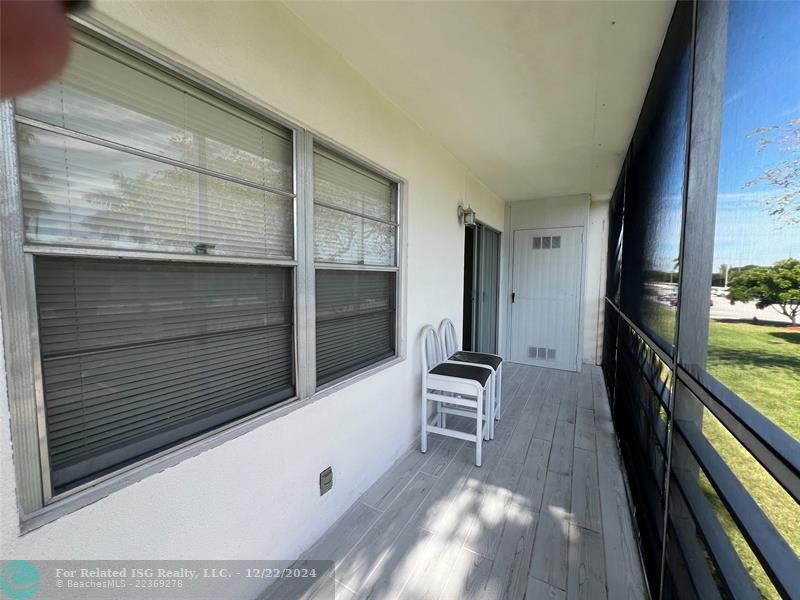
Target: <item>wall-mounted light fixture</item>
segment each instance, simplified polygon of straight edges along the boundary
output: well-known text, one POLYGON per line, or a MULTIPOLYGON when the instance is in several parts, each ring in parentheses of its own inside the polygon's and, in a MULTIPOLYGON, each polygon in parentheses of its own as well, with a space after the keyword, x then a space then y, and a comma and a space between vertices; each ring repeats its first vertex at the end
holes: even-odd
POLYGON ((458 213, 459 223, 465 225, 474 225, 476 220, 476 212, 469 207, 465 209, 462 205, 458 205, 458 213))

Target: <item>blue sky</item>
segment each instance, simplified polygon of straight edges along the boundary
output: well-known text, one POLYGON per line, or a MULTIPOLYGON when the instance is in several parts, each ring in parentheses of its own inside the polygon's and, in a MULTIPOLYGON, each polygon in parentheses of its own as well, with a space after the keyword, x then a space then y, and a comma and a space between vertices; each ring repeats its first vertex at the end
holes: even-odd
MULTIPOLYGON (((776 196, 780 190, 767 184, 745 186, 769 169, 792 157, 800 161, 800 149, 792 155, 772 147, 757 153, 758 137, 752 135, 757 128, 788 124, 791 119, 800 119, 800 45, 797 41, 800 21, 800 1, 768 2, 747 0, 731 2, 730 6, 718 189, 714 270, 724 263, 733 266, 752 264, 769 265, 783 258, 800 257, 800 224, 787 224, 770 215, 764 201, 776 196)), ((684 148, 682 136, 677 133, 664 142, 671 148, 662 155, 656 213, 659 227, 653 231, 648 262, 651 268, 670 271, 679 252, 681 199, 684 148)), ((668 130, 679 132, 685 117, 681 104, 687 101, 675 89, 664 110, 665 117, 671 119, 668 130)))
MULTIPOLYGON (((715 270, 722 262, 733 265, 754 264, 769 264, 783 258, 800 256, 800 225, 781 225, 758 200, 774 197, 776 190, 768 185, 745 187, 747 182, 760 176, 766 168, 780 164, 791 155, 771 148, 757 154, 757 137, 748 137, 756 128, 787 124, 792 119, 800 119, 800 45, 798 41, 798 25, 800 21, 800 2, 747 2, 731 2, 730 10, 724 103, 715 248, 715 270)), ((800 160, 796 152, 793 158, 800 160)))

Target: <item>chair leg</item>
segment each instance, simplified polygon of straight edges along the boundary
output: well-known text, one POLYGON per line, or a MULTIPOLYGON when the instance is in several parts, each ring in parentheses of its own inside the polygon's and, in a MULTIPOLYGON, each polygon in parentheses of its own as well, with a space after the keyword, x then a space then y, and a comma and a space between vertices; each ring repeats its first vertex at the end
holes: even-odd
POLYGON ((491 405, 490 418, 489 431, 490 435, 490 439, 495 439, 495 419, 496 421, 495 413, 497 408, 496 404, 497 400, 496 389, 496 372, 493 376, 490 386, 491 390, 489 392, 491 396, 490 405, 491 405))
POLYGON ((494 430, 493 425, 494 421, 493 412, 494 408, 493 403, 494 403, 493 394, 493 382, 491 382, 485 387, 484 404, 486 412, 485 419, 486 419, 485 423, 486 435, 484 439, 488 441, 494 438, 494 430))
POLYGON ((422 394, 421 417, 421 432, 420 436, 421 452, 426 454, 427 448, 427 407, 426 390, 423 386, 422 394))
POLYGON ((495 420, 499 420, 502 402, 502 363, 498 368, 496 375, 496 385, 495 389, 496 393, 496 401, 495 420))
POLYGON ((475 462, 476 466, 480 467, 482 463, 482 444, 484 435, 483 430, 483 402, 484 404, 483 390, 478 392, 477 399, 476 430, 476 458, 475 462))

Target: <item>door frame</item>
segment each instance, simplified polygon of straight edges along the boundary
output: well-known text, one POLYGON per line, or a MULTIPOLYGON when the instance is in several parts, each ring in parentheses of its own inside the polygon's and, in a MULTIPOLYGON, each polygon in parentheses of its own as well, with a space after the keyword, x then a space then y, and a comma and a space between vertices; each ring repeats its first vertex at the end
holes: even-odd
MULTIPOLYGON (((582 348, 584 335, 585 291, 585 281, 587 258, 587 241, 586 237, 587 225, 562 225, 531 227, 522 227, 512 230, 509 237, 508 292, 506 300, 507 328, 507 334, 505 338, 505 356, 511 362, 511 350, 513 327, 513 303, 511 299, 514 292, 514 284, 515 238, 517 232, 526 232, 547 231, 563 229, 579 230, 581 234, 580 265, 578 292, 578 325, 576 339, 575 372, 581 373, 582 369, 582 348)), ((564 370, 557 367, 541 367, 545 368, 554 368, 564 370)))

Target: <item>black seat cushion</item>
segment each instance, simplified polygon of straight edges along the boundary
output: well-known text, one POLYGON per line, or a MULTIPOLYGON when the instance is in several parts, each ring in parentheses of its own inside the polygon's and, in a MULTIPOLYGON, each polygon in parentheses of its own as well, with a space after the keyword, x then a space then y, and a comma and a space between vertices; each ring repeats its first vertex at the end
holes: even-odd
POLYGON ((449 359, 450 360, 461 362, 470 362, 491 366, 495 371, 502 362, 502 357, 495 355, 476 352, 462 351, 458 351, 452 355, 449 359))
POLYGON ((484 387, 491 376, 491 371, 485 368, 466 364, 445 363, 441 363, 429 371, 432 374, 453 377, 463 379, 467 379, 479 382, 484 387))

